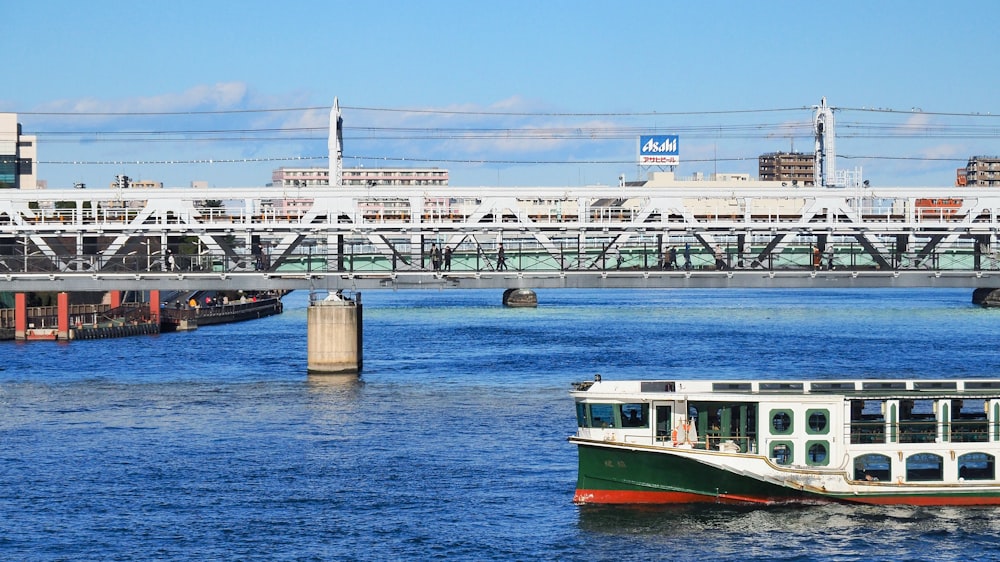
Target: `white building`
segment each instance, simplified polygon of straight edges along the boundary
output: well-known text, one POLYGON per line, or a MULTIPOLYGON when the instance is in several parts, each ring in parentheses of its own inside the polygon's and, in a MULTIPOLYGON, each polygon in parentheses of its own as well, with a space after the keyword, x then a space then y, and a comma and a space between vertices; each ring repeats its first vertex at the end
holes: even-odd
MULTIPOLYGON (((344 168, 343 173, 343 186, 413 186, 417 185, 438 186, 448 185, 449 173, 447 169, 433 168, 344 168)), ((331 185, 329 168, 289 168, 284 167, 273 170, 271 187, 310 187, 331 185)))
POLYGON ((21 135, 21 127, 17 120, 17 113, 0 113, 0 189, 6 188, 21 189, 34 189, 38 187, 36 173, 37 147, 36 136, 21 135))
MULTIPOLYGON (((448 186, 449 174, 447 169, 431 168, 344 168, 342 172, 342 185, 351 187, 366 186, 448 186)), ((273 171, 270 186, 288 188, 330 186, 330 168, 290 168, 282 167, 273 171)), ((403 199, 388 197, 374 197, 363 202, 362 207, 366 212, 380 217, 397 217, 408 213, 409 203, 403 199)), ((272 200, 265 202, 269 210, 281 215, 293 216, 302 213, 312 205, 312 199, 287 197, 280 200, 272 200)), ((437 198, 426 201, 428 205, 436 207, 438 212, 446 215, 450 210, 449 200, 437 198)))

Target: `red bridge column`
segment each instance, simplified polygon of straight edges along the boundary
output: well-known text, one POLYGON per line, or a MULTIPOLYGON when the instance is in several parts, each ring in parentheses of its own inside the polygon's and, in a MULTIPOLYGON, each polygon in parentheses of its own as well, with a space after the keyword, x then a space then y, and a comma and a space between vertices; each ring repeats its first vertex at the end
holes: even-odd
POLYGON ((62 340, 69 340, 69 300, 68 293, 64 292, 60 292, 57 296, 57 331, 58 329, 57 339, 62 340))
POLYGON ((112 309, 117 308, 121 306, 121 290, 113 290, 109 292, 109 304, 112 309))
POLYGON ((150 319, 157 324, 160 320, 160 299, 159 290, 149 290, 149 307, 150 319))
POLYGON ((15 340, 20 340, 22 341, 26 339, 27 313, 26 300, 26 293, 15 293, 15 340))

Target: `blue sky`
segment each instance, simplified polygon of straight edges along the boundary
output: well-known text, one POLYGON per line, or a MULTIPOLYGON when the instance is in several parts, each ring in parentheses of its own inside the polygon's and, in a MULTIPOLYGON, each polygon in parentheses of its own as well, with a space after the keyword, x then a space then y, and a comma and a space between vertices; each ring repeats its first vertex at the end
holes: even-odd
POLYGON ((450 169, 453 186, 614 184, 623 172, 630 180, 645 173, 634 164, 639 132, 680 133, 682 163, 677 173, 756 172, 758 154, 779 150, 812 150, 810 108, 824 96, 836 108, 838 169, 859 167, 875 186, 948 186, 971 154, 1000 154, 1000 76, 992 63, 998 37, 989 23, 1000 19, 1000 2, 839 1, 822 3, 786 1, 622 2, 552 1, 204 1, 0 1, 7 78, 0 89, 0 111, 18 112, 25 133, 39 135, 39 176, 55 188, 81 181, 98 188, 108 185, 117 173, 182 187, 200 179, 221 187, 264 185, 278 166, 325 166, 328 109, 336 95, 344 109, 346 166, 437 166, 450 169))

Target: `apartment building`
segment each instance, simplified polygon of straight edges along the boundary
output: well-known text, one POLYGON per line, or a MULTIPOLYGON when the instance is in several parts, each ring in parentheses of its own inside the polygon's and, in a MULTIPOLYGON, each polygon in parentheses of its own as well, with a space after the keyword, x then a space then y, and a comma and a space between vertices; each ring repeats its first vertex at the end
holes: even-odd
MULTIPOLYGON (((342 172, 343 186, 441 186, 448 185, 449 173, 447 169, 431 168, 345 168, 342 172)), ((330 185, 329 168, 291 168, 281 167, 272 172, 271 187, 313 187, 330 185)))
POLYGON ((815 185, 815 155, 811 153, 791 152, 771 152, 759 156, 759 180, 764 181, 775 181, 786 182, 790 185, 811 186, 815 185))
POLYGON ((965 180, 962 184, 961 177, 959 174, 957 184, 973 187, 993 187, 1000 186, 1000 156, 973 156, 968 161, 965 171, 965 180))

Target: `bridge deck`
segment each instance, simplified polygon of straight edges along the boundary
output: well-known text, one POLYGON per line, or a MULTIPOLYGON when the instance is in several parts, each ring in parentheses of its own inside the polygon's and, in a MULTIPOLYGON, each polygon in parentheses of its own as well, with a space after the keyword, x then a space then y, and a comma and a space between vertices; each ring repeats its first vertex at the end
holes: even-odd
POLYGON ((600 288, 918 288, 1000 288, 1000 272, 930 271, 796 271, 788 270, 771 272, 754 270, 720 271, 657 271, 623 270, 602 272, 556 271, 454 272, 342 273, 283 273, 249 272, 223 274, 199 272, 173 273, 165 272, 80 274, 76 273, 26 274, 1 275, 4 290, 17 292, 42 291, 105 291, 113 288, 123 290, 258 290, 265 288, 274 290, 411 289, 600 288))
POLYGON ((280 188, 124 190, 7 190, 0 194, 0 276, 7 291, 134 289, 258 289, 436 287, 877 287, 995 287, 1000 266, 1000 193, 981 189, 757 189, 735 184, 730 188, 506 188, 406 187, 287 189, 280 188), (443 275, 428 271, 443 267, 447 248, 453 271, 443 275), (507 272, 498 264, 502 244, 507 272), (669 269, 690 264, 691 271, 669 269))

